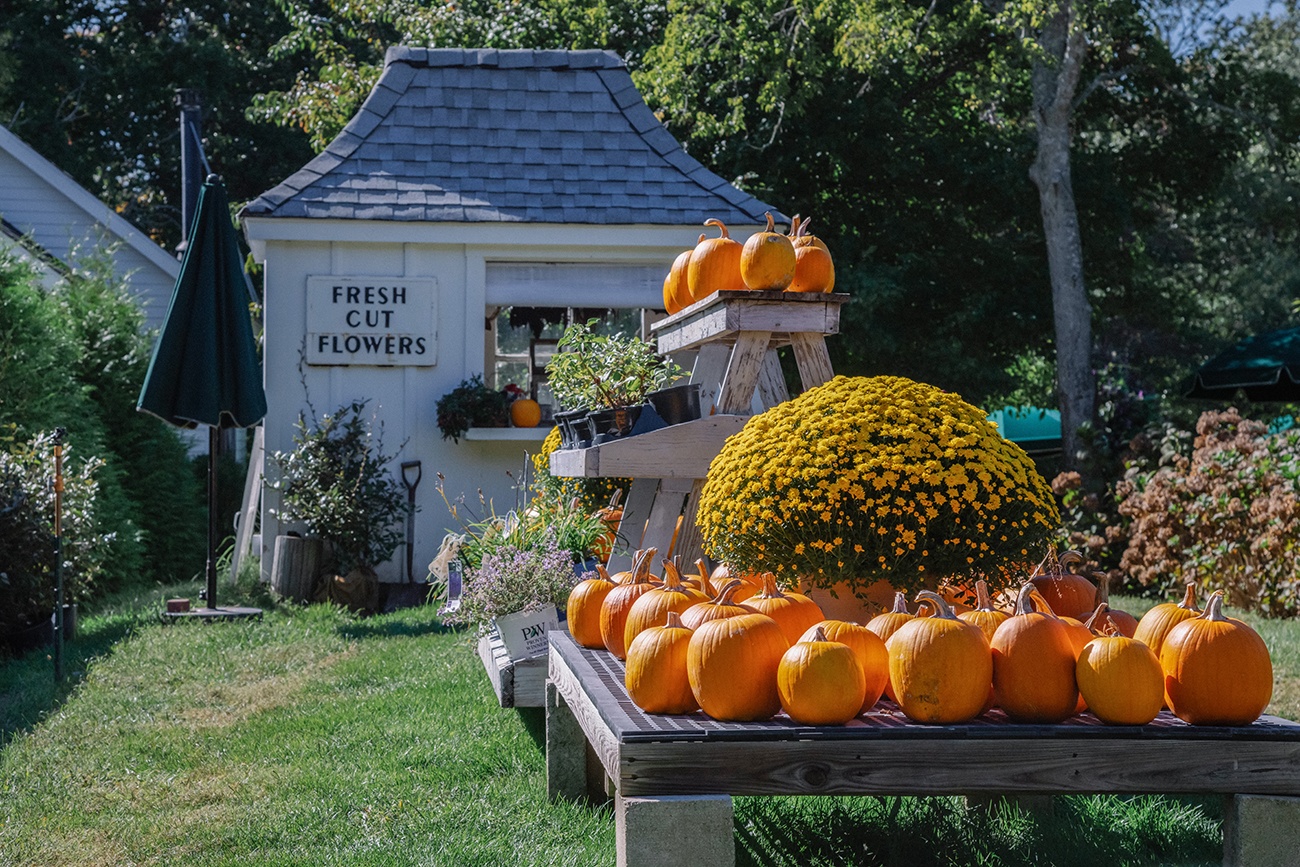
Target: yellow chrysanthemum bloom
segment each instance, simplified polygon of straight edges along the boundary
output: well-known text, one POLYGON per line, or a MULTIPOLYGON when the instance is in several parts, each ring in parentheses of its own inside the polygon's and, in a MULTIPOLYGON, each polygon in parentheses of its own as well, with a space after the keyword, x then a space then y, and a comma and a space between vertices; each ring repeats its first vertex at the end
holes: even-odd
POLYGON ((983 412, 955 395, 902 377, 839 377, 750 419, 741 432, 729 438, 711 466, 699 505, 698 523, 709 554, 744 570, 775 572, 788 582, 801 578, 824 588, 844 579, 862 588, 882 577, 904 591, 932 585, 938 578, 986 577, 992 586, 1009 583, 1015 574, 1031 566, 1023 552, 1040 549, 1060 524, 1052 491, 1023 450, 1002 438, 983 412), (760 503, 763 518, 761 530, 752 510, 760 503))

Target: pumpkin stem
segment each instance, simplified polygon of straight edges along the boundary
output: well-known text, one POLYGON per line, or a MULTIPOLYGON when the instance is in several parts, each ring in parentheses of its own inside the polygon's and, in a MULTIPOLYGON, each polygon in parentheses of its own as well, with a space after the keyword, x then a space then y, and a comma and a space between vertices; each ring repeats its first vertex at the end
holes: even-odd
POLYGON ((800 238, 805 237, 808 233, 808 228, 811 222, 811 216, 809 218, 803 221, 798 230, 796 237, 800 238))
POLYGON ((992 611, 994 610, 988 588, 987 582, 983 579, 976 580, 976 610, 983 611, 992 611))
POLYGON ((681 591, 683 586, 680 573, 675 563, 667 559, 663 559, 662 564, 664 574, 663 579, 663 585, 665 589, 676 591, 681 591))
POLYGON ((1221 590, 1215 590, 1207 601, 1205 609, 1197 618, 1201 620, 1223 622, 1230 620, 1222 613, 1222 607, 1224 592, 1221 590))
POLYGON ((791 219, 788 235, 792 240, 798 236, 801 219, 800 215, 796 214, 791 219))
POLYGON ((665 628, 677 629, 686 628, 680 619, 678 612, 673 611, 669 611, 666 618, 665 628))
POLYGON ((821 625, 816 626, 814 634, 811 640, 815 642, 825 642, 830 640, 826 633, 821 625))
POLYGON ((720 237, 723 239, 730 239, 728 228, 719 220, 710 218, 712 219, 705 220, 704 225, 708 226, 711 225, 719 228, 721 233, 720 237))
POLYGON ((738 578, 733 578, 723 585, 716 596, 712 601, 713 604, 721 605, 726 604, 735 604, 733 598, 735 594, 744 583, 738 578))
POLYGON ((1108 603, 1103 601, 1098 604, 1095 610, 1085 622, 1083 625, 1095 634, 1105 634, 1105 627, 1108 623, 1113 630, 1118 628, 1110 616, 1108 603))
POLYGON ((893 606, 890 613, 903 614, 908 614, 910 613, 907 607, 906 598, 905 594, 901 591, 896 591, 894 598, 893 606))
POLYGON ((922 602, 928 603, 935 608, 934 618, 956 620, 958 619, 946 601, 936 592, 929 590, 921 590, 916 594, 915 601, 919 606, 922 602))
POLYGON ((767 222, 765 231, 772 234, 775 230, 774 218, 770 211, 765 213, 766 221, 767 222))
POLYGON ((599 579, 613 583, 613 581, 607 569, 604 565, 597 563, 595 569, 599 577, 599 579))
POLYGON ((761 575, 763 590, 757 595, 762 598, 784 598, 784 594, 779 589, 776 584, 776 577, 774 573, 766 572, 761 575))
POLYGON ((1199 612, 1197 607, 1196 590, 1194 583, 1187 583, 1183 600, 1179 603, 1178 607, 1199 612))
POLYGON ((1013 607, 1013 615, 1021 615, 1033 613, 1041 613, 1055 618, 1056 616, 1050 605, 1031 581, 1024 584, 1017 593, 1017 597, 1013 607))
POLYGON ((1079 551, 1073 550, 1067 550, 1059 555, 1059 563, 1062 568, 1072 573, 1079 574, 1076 568, 1085 562, 1085 559, 1079 551))

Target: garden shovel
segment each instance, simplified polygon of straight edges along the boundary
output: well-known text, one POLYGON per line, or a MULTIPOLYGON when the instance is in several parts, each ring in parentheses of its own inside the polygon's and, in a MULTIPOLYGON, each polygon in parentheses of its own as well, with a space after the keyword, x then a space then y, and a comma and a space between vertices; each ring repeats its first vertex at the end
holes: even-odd
POLYGON ((408 512, 406 520, 406 579, 408 584, 414 584, 413 567, 416 496, 416 489, 422 477, 421 461, 408 461, 401 464, 401 470, 402 480, 407 492, 408 502, 408 512), (410 473, 414 473, 414 481, 409 477, 410 473))

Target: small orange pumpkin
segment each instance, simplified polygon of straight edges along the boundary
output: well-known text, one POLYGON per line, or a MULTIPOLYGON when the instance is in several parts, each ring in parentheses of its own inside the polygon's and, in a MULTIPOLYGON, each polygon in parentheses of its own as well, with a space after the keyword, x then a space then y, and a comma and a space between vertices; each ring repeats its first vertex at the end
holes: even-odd
POLYGON ((1104 603, 1107 607, 1107 616, 1123 636, 1131 638, 1135 636, 1138 620, 1130 613, 1111 607, 1109 593, 1111 577, 1108 573, 1098 572, 1094 574, 1098 581, 1094 603, 1088 610, 1081 610, 1078 614, 1079 619, 1087 621, 1094 614, 1096 609, 1104 603))
MULTIPOLYGON (((663 284, 663 296, 666 310, 670 314, 678 312, 692 302, 687 278, 689 263, 693 253, 693 248, 677 255, 663 284)), ((701 233, 697 245, 705 240, 705 236, 701 233)))
POLYGON ((693 250, 687 269, 687 282, 692 302, 697 302, 717 291, 742 291, 746 289, 741 273, 740 265, 743 248, 739 242, 730 238, 727 227, 717 219, 705 220, 705 224, 720 228, 721 236, 717 238, 704 238, 693 250))
POLYGON ((793 721, 808 725, 841 725, 856 717, 862 708, 865 694, 865 677, 855 652, 845 644, 829 639, 821 626, 813 626, 811 638, 805 637, 793 645, 782 655, 777 674, 778 692, 782 707, 793 721))
POLYGON ((1133 637, 1149 646, 1156 655, 1160 656, 1163 643, 1169 632, 1179 623, 1197 616, 1202 612, 1197 606, 1197 601, 1195 585, 1190 583, 1186 587, 1183 599, 1177 603, 1170 602, 1158 604, 1146 612, 1139 621, 1133 637))
POLYGON ((878 702, 889 680, 888 653, 883 640, 863 626, 842 620, 824 620, 812 627, 801 636, 800 641, 810 641, 817 630, 822 630, 829 640, 840 642, 854 651, 864 674, 864 696, 861 711, 866 712, 878 702))
POLYGON ((625 685, 632 702, 645 712, 671 714, 689 713, 699 708, 691 690, 687 670, 687 657, 692 631, 683 626, 676 611, 666 614, 665 625, 652 627, 642 631, 633 639, 628 648, 625 675, 625 685))
POLYGON ((1159 661, 1148 646, 1120 633, 1106 603, 1101 603, 1085 626, 1099 635, 1083 646, 1076 663, 1076 679, 1079 690, 1091 711, 1104 723, 1118 725, 1145 725, 1157 716, 1163 704, 1163 674, 1159 661))
POLYGON ((946 602, 934 591, 922 590, 917 595, 918 604, 923 600, 935 607, 934 616, 914 618, 903 624, 886 642, 889 659, 890 681, 900 707, 909 718, 922 723, 950 724, 964 722, 977 716, 986 706, 993 669, 989 645, 978 627, 958 619, 946 602))
POLYGON ((712 600, 695 603, 682 614, 683 623, 689 628, 698 629, 702 624, 712 620, 752 613, 756 613, 754 609, 746 605, 740 604, 733 598, 743 584, 736 578, 726 583, 712 600))
POLYGON ((1195 725, 1246 725, 1257 719, 1272 698, 1273 671, 1268 648, 1255 630, 1243 621, 1226 617, 1222 612, 1223 591, 1216 591, 1207 602, 1206 609, 1197 617, 1185 620, 1172 628, 1163 642, 1160 659, 1164 675, 1165 697, 1171 711, 1182 720, 1195 725))
POLYGON ((596 564, 596 577, 586 579, 576 584, 569 594, 566 606, 566 623, 571 635, 580 646, 597 649, 605 647, 600 628, 601 609, 606 597, 617 585, 612 581, 604 566, 596 564))
MULTIPOLYGON (((894 603, 892 609, 877 615, 867 622, 865 628, 879 636, 885 643, 900 628, 916 616, 908 611, 905 594, 897 590, 894 597, 894 603)), ((893 688, 892 683, 887 681, 884 688, 885 694, 890 700, 897 701, 893 688)))
POLYGON ((1075 675, 1076 655, 1067 626, 1053 613, 1034 610, 1031 598, 1036 586, 1030 581, 1021 587, 1012 616, 996 628, 991 644, 993 663, 993 684, 997 704, 1011 717, 1019 721, 1050 723, 1060 722, 1076 712, 1079 696, 1075 675))
POLYGON ((646 629, 662 624, 667 614, 671 612, 679 614, 696 603, 708 601, 709 596, 684 584, 674 564, 664 559, 663 563, 664 573, 662 584, 636 598, 629 610, 624 629, 624 647, 629 647, 636 636, 646 629))
POLYGON ((777 622, 763 614, 751 613, 706 622, 693 632, 688 648, 687 667, 689 680, 695 699, 706 714, 720 720, 753 721, 768 719, 780 710, 781 704, 777 684, 777 673, 781 659, 790 644, 777 622))
POLYGON ((627 619, 632 607, 641 596, 655 588, 648 570, 648 563, 657 551, 652 548, 636 552, 631 570, 619 574, 625 576, 606 596, 601 608, 601 635, 605 648, 622 660, 626 655, 625 632, 627 619))
POLYGON ((1097 588, 1087 578, 1070 570, 1069 567, 1083 563, 1082 555, 1074 551, 1063 552, 1058 558, 1055 549, 1049 549, 1049 553, 1039 565, 1030 579, 1056 614, 1066 615, 1093 610, 1097 588))
POLYGON ((799 224, 793 220, 791 225, 792 242, 795 252, 795 267, 793 279, 787 287, 787 291, 802 292, 827 293, 833 291, 835 280, 834 266, 828 247, 816 237, 807 234, 807 228, 812 218, 799 224))
POLYGON ((789 286, 794 277, 796 260, 795 249, 789 237, 775 232, 773 215, 766 211, 766 229, 750 236, 743 246, 740 264, 742 279, 749 289, 759 291, 781 291, 789 286))
POLYGON ((771 573, 763 573, 763 590, 745 600, 745 604, 759 612, 773 618, 781 627, 789 643, 796 643, 807 629, 824 619, 823 612, 817 603, 805 595, 795 592, 784 593, 777 587, 775 575, 771 573))
POLYGON ((957 613, 959 618, 980 628, 987 640, 992 641, 992 637, 999 625, 1011 616, 1007 613, 993 607, 986 580, 978 579, 975 586, 976 596, 976 607, 968 611, 957 613))

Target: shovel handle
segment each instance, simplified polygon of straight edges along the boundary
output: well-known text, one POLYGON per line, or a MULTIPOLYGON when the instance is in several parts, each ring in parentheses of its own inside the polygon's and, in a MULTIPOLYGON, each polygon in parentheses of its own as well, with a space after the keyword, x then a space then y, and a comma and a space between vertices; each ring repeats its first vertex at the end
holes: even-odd
POLYGON ((421 461, 407 461, 401 463, 401 470, 402 480, 407 489, 409 494, 413 494, 422 477, 422 468, 421 461), (413 482, 408 479, 408 470, 415 469, 415 479, 413 482))

